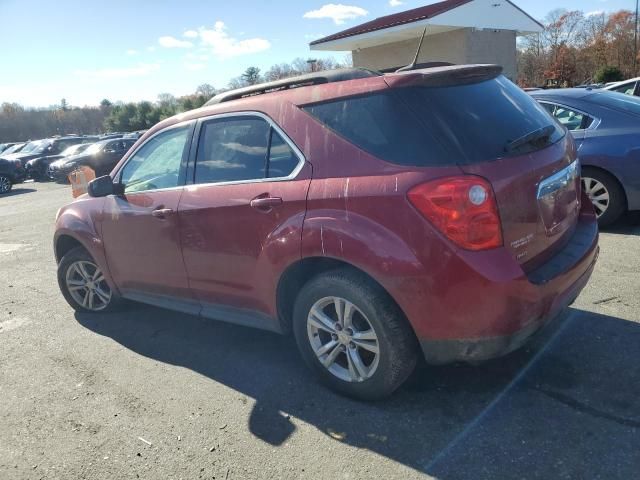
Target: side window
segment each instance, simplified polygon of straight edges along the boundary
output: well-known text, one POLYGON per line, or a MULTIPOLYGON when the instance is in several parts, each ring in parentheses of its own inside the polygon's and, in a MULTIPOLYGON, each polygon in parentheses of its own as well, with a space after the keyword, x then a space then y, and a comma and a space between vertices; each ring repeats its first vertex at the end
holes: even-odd
POLYGON ((211 183, 258 179, 265 178, 265 174, 270 126, 264 119, 253 117, 236 117, 208 121, 202 127, 199 138, 195 170, 195 183, 211 183))
POLYGON ((620 86, 612 90, 614 91, 625 94, 630 95, 634 95, 636 84, 635 82, 631 82, 633 83, 628 83, 620 86))
POLYGON ((541 102, 541 104, 545 110, 546 110, 550 113, 548 114, 554 115, 555 106, 556 105, 545 102, 541 102))
POLYGON ((286 141, 273 129, 271 129, 271 136, 268 167, 266 176, 270 178, 288 177, 294 170, 299 162, 299 158, 286 141))
POLYGON ((185 149, 189 135, 190 126, 186 125, 162 132, 153 137, 141 146, 127 162, 122 171, 121 181, 125 186, 125 192, 130 193, 156 189, 176 187, 179 183, 180 170, 185 149))
POLYGON ((592 120, 590 117, 581 113, 560 105, 556 105, 553 115, 559 122, 569 130, 575 130, 587 128, 591 124, 592 120))

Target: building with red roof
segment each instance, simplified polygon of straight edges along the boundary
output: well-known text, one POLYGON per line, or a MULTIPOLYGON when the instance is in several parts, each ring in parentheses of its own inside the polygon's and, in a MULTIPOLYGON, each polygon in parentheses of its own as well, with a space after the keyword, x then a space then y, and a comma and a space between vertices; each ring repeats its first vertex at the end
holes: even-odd
POLYGON ((340 51, 352 51, 354 66, 381 70, 397 68, 412 62, 421 35, 426 26, 426 34, 417 63, 444 62, 458 64, 495 63, 503 66, 505 75, 515 80, 516 75, 516 36, 539 33, 544 28, 541 24, 509 0, 446 0, 440 2, 382 17, 311 42, 309 47, 313 50, 340 51))

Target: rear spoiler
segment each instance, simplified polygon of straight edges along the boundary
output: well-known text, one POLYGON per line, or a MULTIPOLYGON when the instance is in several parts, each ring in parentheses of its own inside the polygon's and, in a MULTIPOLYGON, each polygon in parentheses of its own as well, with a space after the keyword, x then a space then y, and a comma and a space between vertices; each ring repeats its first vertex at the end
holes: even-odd
POLYGON ((385 82, 392 88, 397 88, 413 86, 439 87, 470 84, 492 79, 501 74, 503 70, 501 66, 492 64, 480 64, 476 65, 462 65, 446 66, 427 68, 396 73, 390 73, 384 75, 385 82))

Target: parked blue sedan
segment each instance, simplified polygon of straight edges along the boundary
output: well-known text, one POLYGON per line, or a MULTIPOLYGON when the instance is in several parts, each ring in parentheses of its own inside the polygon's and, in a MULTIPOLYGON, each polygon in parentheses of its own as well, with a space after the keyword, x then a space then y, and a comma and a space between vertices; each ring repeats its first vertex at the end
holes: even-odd
POLYGON ((576 88, 534 91, 529 93, 538 101, 562 124, 568 129, 575 138, 582 167, 583 188, 593 203, 600 226, 606 226, 616 221, 625 210, 640 210, 640 98, 609 91, 576 88))

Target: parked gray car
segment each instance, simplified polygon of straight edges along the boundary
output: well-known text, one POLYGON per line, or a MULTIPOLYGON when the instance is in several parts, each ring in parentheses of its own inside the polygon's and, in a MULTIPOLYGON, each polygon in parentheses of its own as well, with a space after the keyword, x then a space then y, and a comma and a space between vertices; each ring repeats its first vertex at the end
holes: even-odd
POLYGON ((616 221, 625 210, 640 210, 640 98, 610 91, 587 89, 556 89, 530 92, 555 118, 571 132, 576 142, 582 167, 583 188, 593 203, 601 226, 606 226, 616 221))

